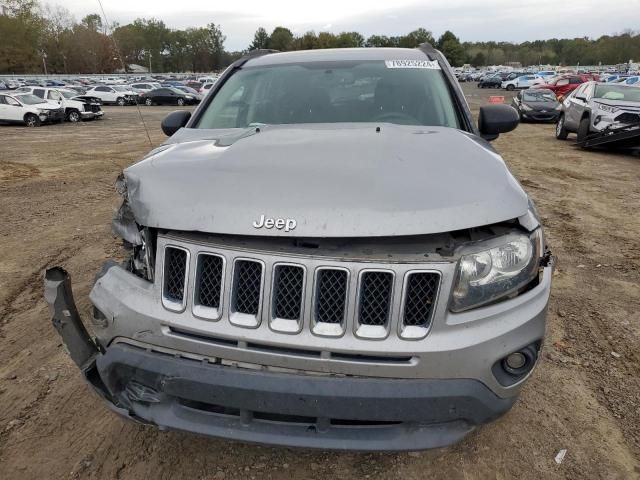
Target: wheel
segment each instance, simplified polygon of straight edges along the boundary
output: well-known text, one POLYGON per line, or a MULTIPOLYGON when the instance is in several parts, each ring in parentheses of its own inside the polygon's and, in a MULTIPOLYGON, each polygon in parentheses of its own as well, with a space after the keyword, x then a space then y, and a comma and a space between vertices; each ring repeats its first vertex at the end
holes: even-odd
POLYGON ((185 102, 183 98, 178 98, 177 101, 177 105, 180 106, 184 106, 185 102))
POLYGON ((116 104, 119 106, 124 106, 125 104, 125 99, 122 97, 118 97, 116 101, 116 104))
POLYGON ((561 114, 556 125, 556 130, 555 134, 557 139, 562 140, 566 140, 568 135, 568 131, 566 129, 564 125, 565 121, 564 114, 561 114))
POLYGON ((513 91, 515 89, 514 85, 510 84, 508 86, 507 84, 506 90, 509 91, 513 91))
POLYGON ((25 115, 24 120, 25 123, 27 127, 36 127, 40 125, 40 119, 34 114, 29 113, 25 115))
POLYGON ((153 102, 151 98, 146 98, 145 101, 145 105, 150 106, 154 105, 153 104, 153 102))
POLYGON ((590 121, 589 117, 584 117, 581 121, 578 128, 577 135, 577 142, 580 143, 585 140, 588 135, 589 135, 590 127, 590 121))
POLYGON ((81 119, 80 113, 76 110, 70 110, 67 115, 67 119, 69 122, 76 123, 80 121, 81 119))

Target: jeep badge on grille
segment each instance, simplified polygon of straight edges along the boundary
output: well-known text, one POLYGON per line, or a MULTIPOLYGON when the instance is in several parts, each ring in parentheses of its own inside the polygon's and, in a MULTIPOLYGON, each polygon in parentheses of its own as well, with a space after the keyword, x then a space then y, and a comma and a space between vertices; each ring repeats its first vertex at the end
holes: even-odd
POLYGON ((288 232, 295 229, 297 225, 296 219, 273 218, 269 218, 264 215, 261 215, 259 220, 256 221, 252 224, 254 228, 259 229, 263 228, 270 229, 274 228, 288 232))

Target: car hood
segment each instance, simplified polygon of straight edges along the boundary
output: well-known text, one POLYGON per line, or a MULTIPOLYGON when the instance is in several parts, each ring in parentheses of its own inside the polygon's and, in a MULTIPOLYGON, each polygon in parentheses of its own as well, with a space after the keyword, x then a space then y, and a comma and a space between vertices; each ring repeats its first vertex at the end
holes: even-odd
POLYGON ((374 125, 348 124, 280 126, 245 129, 210 130, 202 129, 183 129, 141 161, 125 170, 128 202, 138 223, 149 227, 228 234, 274 236, 323 237, 394 236, 437 233, 481 226, 513 219, 527 213, 528 197, 498 154, 485 142, 471 135, 452 128, 401 126, 382 123, 379 133, 374 125), (262 217, 295 221, 296 228, 254 228, 262 217))

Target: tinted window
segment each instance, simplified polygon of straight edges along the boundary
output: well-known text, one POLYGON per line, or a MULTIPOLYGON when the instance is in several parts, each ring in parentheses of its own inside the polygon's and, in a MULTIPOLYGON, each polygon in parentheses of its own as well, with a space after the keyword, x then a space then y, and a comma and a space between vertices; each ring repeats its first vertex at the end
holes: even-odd
POLYGON ((45 91, 42 89, 34 89, 32 93, 36 96, 43 99, 45 95, 45 91))
POLYGON ((583 80, 579 77, 571 77, 569 83, 572 84, 579 84, 583 83, 583 80))
POLYGON ((354 122, 386 122, 409 125, 424 125, 458 127, 456 111, 447 83, 440 69, 426 68, 389 68, 384 61, 338 61, 334 62, 309 62, 261 67, 247 67, 232 75, 223 85, 205 111, 198 124, 198 128, 221 128, 246 127, 252 124, 288 124, 354 122))
POLYGON ((6 104, 5 97, 4 95, 0 95, 0 104, 6 104))

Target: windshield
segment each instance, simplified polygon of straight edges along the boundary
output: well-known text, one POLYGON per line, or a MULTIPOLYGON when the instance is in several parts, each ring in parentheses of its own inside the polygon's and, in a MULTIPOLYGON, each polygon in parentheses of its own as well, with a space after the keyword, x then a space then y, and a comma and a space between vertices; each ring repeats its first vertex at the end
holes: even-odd
POLYGON ((60 91, 60 92, 65 98, 69 99, 73 98, 78 95, 77 92, 64 91, 60 91))
POLYGON ((552 92, 548 90, 544 90, 536 91, 532 90, 528 90, 523 92, 523 97, 524 101, 537 102, 547 102, 551 101, 553 102, 557 101, 556 99, 556 95, 552 92))
POLYGON ((618 100, 640 102, 640 88, 632 86, 627 86, 611 84, 598 84, 595 89, 594 98, 599 98, 609 100, 618 100))
POLYGON ((47 103, 42 99, 32 94, 24 94, 20 95, 17 95, 14 97, 22 103, 28 105, 33 105, 43 103, 47 103))
POLYGON ((242 69, 229 78, 207 107, 198 123, 197 128, 242 128, 255 124, 284 124, 362 122, 386 122, 408 125, 444 126, 458 128, 458 120, 454 103, 441 70, 431 64, 417 68, 409 67, 397 68, 395 63, 380 61, 339 61, 335 62, 307 62, 242 69))

